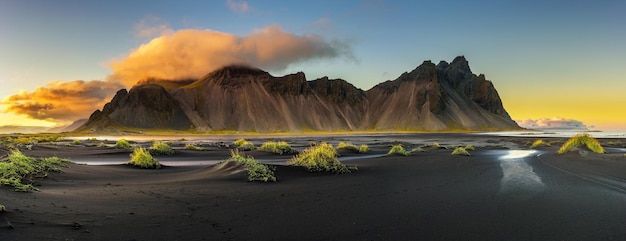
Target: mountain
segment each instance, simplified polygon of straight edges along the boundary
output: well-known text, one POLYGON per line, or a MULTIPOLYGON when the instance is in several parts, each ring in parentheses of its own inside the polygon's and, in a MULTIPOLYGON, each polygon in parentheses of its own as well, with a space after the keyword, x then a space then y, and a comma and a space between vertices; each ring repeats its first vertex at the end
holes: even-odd
POLYGON ((492 83, 486 80, 484 75, 477 76, 471 72, 468 61, 462 56, 458 56, 449 64, 442 60, 437 66, 428 60, 409 73, 404 73, 395 80, 381 83, 366 92, 369 102, 368 111, 364 121, 363 129, 416 130, 444 130, 449 129, 470 130, 507 129, 517 128, 517 124, 512 120, 504 108, 497 92, 492 83))
POLYGON ((77 120, 68 125, 56 127, 50 129, 46 132, 58 133, 65 132, 71 132, 79 128, 85 124, 86 122, 87 124, 88 119, 81 119, 77 120))
POLYGON ((293 131, 397 130, 499 130, 519 128, 506 111, 493 84, 482 75, 473 74, 466 59, 461 55, 449 63, 442 61, 436 66, 428 60, 410 72, 404 73, 396 79, 381 83, 364 92, 343 79, 330 79, 326 77, 308 81, 302 72, 279 77, 275 77, 260 69, 239 65, 227 66, 212 72, 199 79, 177 82, 165 80, 149 80, 140 82, 128 91, 121 89, 101 111, 96 111, 78 131, 106 131, 142 129, 164 129, 210 131, 226 130, 268 132, 293 131))

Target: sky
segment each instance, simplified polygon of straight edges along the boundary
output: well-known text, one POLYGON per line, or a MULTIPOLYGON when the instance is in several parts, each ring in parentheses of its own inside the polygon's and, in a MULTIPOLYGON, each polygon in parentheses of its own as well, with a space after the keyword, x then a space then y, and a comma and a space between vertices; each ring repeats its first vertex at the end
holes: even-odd
POLYGON ((484 74, 495 85, 506 109, 513 119, 533 123, 544 123, 570 121, 601 130, 626 130, 626 70, 626 0, 583 1, 571 0, 525 1, 279 1, 230 0, 218 1, 141 1, 3 0, 0 4, 0 125, 54 126, 85 118, 108 102, 118 89, 130 87, 141 78, 197 78, 226 63, 245 63, 257 66, 277 76, 303 71, 310 80, 325 76, 345 79, 364 91, 383 81, 397 78, 401 74, 412 70, 426 60, 451 62, 457 55, 465 55, 474 74, 484 74))

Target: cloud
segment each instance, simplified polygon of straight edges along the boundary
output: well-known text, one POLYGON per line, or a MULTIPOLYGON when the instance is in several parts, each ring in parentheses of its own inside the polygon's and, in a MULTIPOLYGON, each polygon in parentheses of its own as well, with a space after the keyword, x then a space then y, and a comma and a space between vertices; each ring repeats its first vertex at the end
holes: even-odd
POLYGON ((34 119, 47 120, 57 122, 68 122, 83 118, 87 118, 93 111, 107 103, 117 90, 124 87, 119 83, 108 81, 87 81, 77 80, 69 82, 62 82, 56 81, 48 83, 46 86, 37 88, 32 92, 21 91, 17 94, 5 97, 0 103, 7 106, 4 111, 27 116, 34 119))
POLYGON ((284 70, 291 64, 314 59, 325 59, 343 57, 354 59, 350 44, 344 41, 338 40, 327 41, 319 35, 311 34, 298 35, 283 31, 277 24, 253 31, 244 36, 210 30, 200 30, 192 29, 180 30, 173 33, 155 38, 134 50, 122 60, 114 60, 109 64, 114 73, 108 78, 119 81, 130 87, 137 82, 149 78, 176 80, 191 79, 198 78, 218 68, 231 64, 246 64, 271 71, 284 70))
POLYGON ((247 2, 243 1, 238 2, 233 0, 227 0, 226 3, 226 4, 230 10, 236 13, 244 13, 250 11, 251 9, 250 5, 247 2))
POLYGON ((153 38, 158 36, 170 34, 174 32, 165 21, 156 16, 148 15, 139 21, 135 26, 135 36, 142 38, 153 38))
POLYGON ((562 117, 555 117, 551 118, 545 118, 534 120, 533 119, 517 120, 516 121, 521 127, 529 129, 548 130, 589 130, 590 127, 586 126, 583 122, 577 120, 561 118, 562 117))

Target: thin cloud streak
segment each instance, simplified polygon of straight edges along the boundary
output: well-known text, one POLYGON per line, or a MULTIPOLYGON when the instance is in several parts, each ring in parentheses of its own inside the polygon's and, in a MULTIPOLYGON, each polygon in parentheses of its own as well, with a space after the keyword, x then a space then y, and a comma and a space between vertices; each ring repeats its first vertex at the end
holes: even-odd
POLYGON ((252 8, 250 6, 247 2, 243 1, 238 2, 238 1, 231 0, 227 0, 226 3, 226 4, 230 10, 236 13, 245 13, 251 11, 252 8))

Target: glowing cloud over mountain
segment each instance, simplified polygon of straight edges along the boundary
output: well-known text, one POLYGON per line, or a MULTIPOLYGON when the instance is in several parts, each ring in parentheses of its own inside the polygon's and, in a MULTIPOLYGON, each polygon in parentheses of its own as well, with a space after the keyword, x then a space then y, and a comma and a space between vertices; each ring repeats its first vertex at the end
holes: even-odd
POLYGON ((281 70, 287 68, 290 64, 315 59, 344 57, 353 58, 350 46, 343 42, 335 40, 331 41, 326 40, 320 36, 312 34, 298 35, 286 32, 276 25, 272 25, 255 31, 245 36, 238 36, 233 34, 209 30, 199 30, 191 29, 181 30, 155 38, 134 50, 122 60, 115 60, 110 63, 113 73, 109 79, 120 81, 126 86, 131 86, 138 81, 148 78, 175 80, 198 78, 220 67, 231 64, 245 64, 269 70, 281 70))

